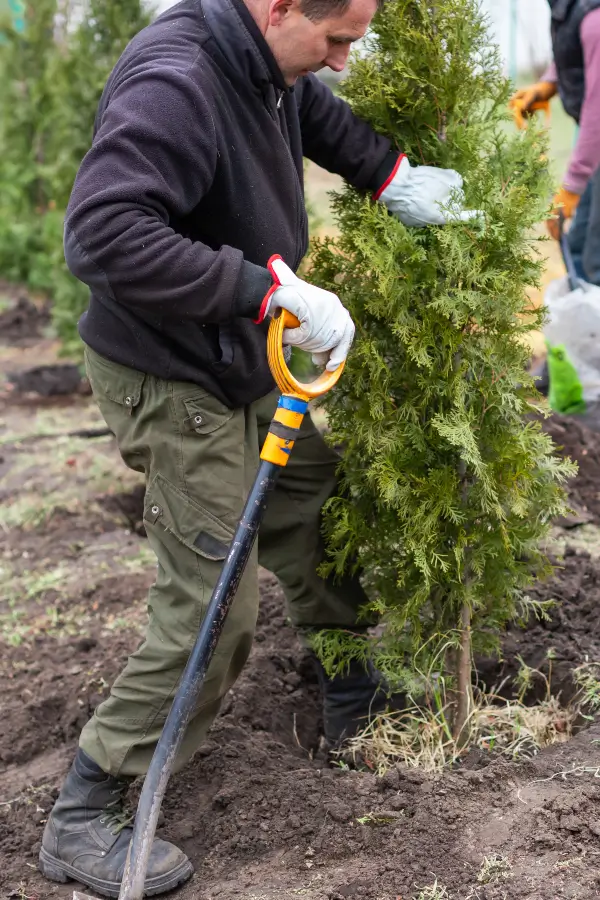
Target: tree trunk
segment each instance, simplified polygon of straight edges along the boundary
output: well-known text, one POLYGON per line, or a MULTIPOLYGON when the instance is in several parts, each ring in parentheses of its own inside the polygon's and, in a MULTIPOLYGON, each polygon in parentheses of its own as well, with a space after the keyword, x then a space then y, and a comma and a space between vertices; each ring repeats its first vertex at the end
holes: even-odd
MULTIPOLYGON (((453 736, 458 745, 462 746, 467 742, 469 732, 466 726, 472 708, 471 665, 471 613, 467 602, 463 601, 458 625, 460 636, 460 644, 455 656, 455 698, 453 728, 453 736)), ((461 495, 463 506, 466 506, 468 489, 467 467, 465 461, 461 460, 458 465, 458 471, 461 481, 461 495)), ((467 587, 470 579, 468 556, 465 560, 464 583, 467 587)), ((460 364, 461 354, 457 354, 454 363, 457 368, 460 364)))
POLYGON ((472 707, 471 667, 471 616, 469 606, 465 603, 461 610, 460 633, 460 646, 456 654, 456 696, 453 727, 453 737, 459 746, 463 746, 468 738, 468 731, 466 727, 472 707))

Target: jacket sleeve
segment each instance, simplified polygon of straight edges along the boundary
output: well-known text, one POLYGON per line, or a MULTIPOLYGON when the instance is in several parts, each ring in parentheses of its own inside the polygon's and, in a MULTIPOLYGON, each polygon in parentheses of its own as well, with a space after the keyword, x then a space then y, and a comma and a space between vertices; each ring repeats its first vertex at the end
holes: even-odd
POLYGON ((358 189, 368 189, 376 193, 392 172, 400 152, 391 148, 390 140, 375 132, 369 124, 355 116, 346 102, 335 96, 331 90, 314 75, 310 74, 302 79, 297 89, 300 121, 304 155, 321 167, 340 175, 358 189))
POLYGON ((564 181, 565 188, 574 193, 582 194, 586 187, 590 178, 600 165, 600 9, 591 10, 584 18, 580 28, 580 35, 583 49, 585 73, 585 94, 581 111, 580 124, 577 140, 564 181))
POLYGON ((539 79, 540 82, 544 82, 557 83, 558 81, 557 69, 554 60, 552 61, 544 72, 539 79))
POLYGON ((71 271, 101 299, 103 295, 122 305, 147 313, 209 323, 223 322, 240 315, 254 317, 272 281, 269 271, 244 260, 241 251, 227 246, 215 250, 177 234, 170 223, 182 220, 197 206, 212 184, 217 160, 217 146, 212 117, 200 89, 185 74, 173 69, 155 69, 134 75, 116 89, 103 113, 93 144, 79 168, 67 211, 65 226, 65 258, 71 271))

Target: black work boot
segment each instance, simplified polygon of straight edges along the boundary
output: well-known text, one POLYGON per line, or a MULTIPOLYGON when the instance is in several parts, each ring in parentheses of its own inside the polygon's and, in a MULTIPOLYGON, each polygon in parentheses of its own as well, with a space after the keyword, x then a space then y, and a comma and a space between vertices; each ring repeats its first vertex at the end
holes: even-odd
MULTIPOLYGON (((78 881, 107 897, 118 897, 129 843, 132 835, 131 817, 123 809, 124 796, 132 779, 122 780, 107 774, 82 750, 78 749, 75 759, 46 825, 39 860, 40 871, 49 879, 57 882, 78 881)), ((172 844, 156 838, 152 848, 145 885, 145 895, 155 895, 171 890, 189 878, 193 872, 192 864, 182 851, 172 844)))
POLYGON ((323 711, 325 739, 330 748, 337 748, 346 740, 353 737, 366 727, 370 719, 382 712, 389 706, 398 709, 403 705, 404 699, 401 695, 394 694, 389 700, 383 676, 370 663, 366 669, 358 660, 352 660, 347 674, 329 677, 318 659, 314 656, 323 699, 323 711))

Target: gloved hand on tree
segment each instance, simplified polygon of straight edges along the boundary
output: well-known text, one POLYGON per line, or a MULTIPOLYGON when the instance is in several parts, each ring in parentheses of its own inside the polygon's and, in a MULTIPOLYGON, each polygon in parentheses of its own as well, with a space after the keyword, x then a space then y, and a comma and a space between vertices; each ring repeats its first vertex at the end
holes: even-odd
POLYGON ((533 115, 536 109, 545 109, 549 114, 549 101, 557 92, 557 84, 553 81, 543 80, 516 91, 509 101, 509 108, 513 113, 515 124, 522 130, 526 125, 526 119, 533 115))
POLYGON ((534 105, 541 102, 547 102, 555 96, 557 92, 557 83, 549 81, 540 81, 516 91, 509 100, 509 107, 512 111, 517 110, 522 113, 530 114, 534 105))
POLYGON ((269 261, 268 266, 275 283, 264 298, 257 322, 262 322, 267 315, 273 315, 278 308, 286 309, 300 321, 300 327, 285 330, 283 336, 284 343, 312 353, 313 362, 317 365, 325 365, 327 370, 333 371, 346 359, 355 334, 355 327, 350 315, 335 294, 308 283, 297 277, 280 256, 274 256, 269 261))
POLYGON ((454 170, 425 166, 411 166, 406 156, 400 155, 394 169, 387 180, 373 197, 387 206, 388 210, 407 226, 418 227, 429 225, 444 225, 454 222, 466 222, 481 215, 478 210, 464 210, 463 180, 459 173, 454 170))
POLYGON ((546 221, 549 234, 553 239, 558 241, 560 237, 559 217, 562 213, 563 220, 571 219, 574 215, 580 199, 580 195, 573 193, 563 186, 556 194, 553 200, 553 206, 552 217, 546 221))

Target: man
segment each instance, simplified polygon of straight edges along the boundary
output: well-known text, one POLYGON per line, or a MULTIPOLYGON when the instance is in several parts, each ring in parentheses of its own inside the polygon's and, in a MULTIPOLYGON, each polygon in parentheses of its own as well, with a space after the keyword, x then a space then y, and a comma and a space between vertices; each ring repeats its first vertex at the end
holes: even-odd
POLYGON ((595 285, 600 285, 600 0, 549 0, 552 16, 552 34, 554 61, 538 83, 516 92, 511 101, 525 112, 529 111, 536 102, 549 100, 559 91, 566 112, 580 125, 578 137, 562 187, 554 198, 554 216, 548 222, 549 231, 554 240, 559 238, 558 212, 566 219, 574 218, 567 237, 579 277, 595 285))
MULTIPOLYGON (((352 43, 365 35, 378 0, 184 0, 133 39, 111 75, 100 104, 93 143, 78 172, 66 218, 65 251, 70 270, 91 288, 90 306, 80 323, 91 387, 127 465, 146 474, 145 526, 158 563, 145 639, 81 733, 79 750, 45 829, 40 857, 40 869, 53 880, 77 879, 108 897, 117 895, 132 827, 121 802, 131 778, 145 774, 258 464, 260 446, 276 406, 266 355, 267 317, 281 306, 298 316, 301 327, 287 331, 286 342, 310 351, 332 370, 346 358, 355 326, 337 297, 293 275, 308 247, 302 184, 302 153, 380 200, 407 225, 444 224, 451 205, 453 220, 470 217, 461 208, 461 178, 452 171, 413 166, 311 74, 324 66, 342 71, 352 43)), ((324 554, 319 530, 321 506, 336 489, 337 459, 307 417, 292 457, 271 497, 258 542, 236 596, 175 766, 180 769, 200 745, 250 651, 258 606, 257 561, 280 577, 295 625, 304 631, 328 627, 357 629, 357 612, 367 601, 357 578, 327 581, 315 574, 324 554)), ((328 679, 321 667, 326 738, 333 743, 350 734, 380 701, 377 675, 355 666, 347 676, 328 679)), ((188 879, 192 864, 175 846, 155 840, 145 890, 156 895, 188 879)))

